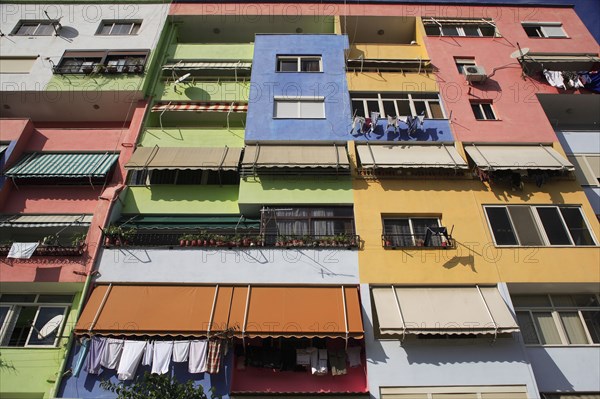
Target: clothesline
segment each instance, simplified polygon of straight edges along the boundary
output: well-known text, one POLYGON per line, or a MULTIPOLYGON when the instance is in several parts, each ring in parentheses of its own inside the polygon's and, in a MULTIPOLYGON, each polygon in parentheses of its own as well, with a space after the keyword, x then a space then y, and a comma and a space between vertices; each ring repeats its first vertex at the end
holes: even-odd
POLYGON ((544 68, 543 74, 547 81, 551 86, 563 89, 576 89, 585 88, 595 92, 600 92, 600 75, 597 71, 585 72, 563 71, 551 71, 544 68))

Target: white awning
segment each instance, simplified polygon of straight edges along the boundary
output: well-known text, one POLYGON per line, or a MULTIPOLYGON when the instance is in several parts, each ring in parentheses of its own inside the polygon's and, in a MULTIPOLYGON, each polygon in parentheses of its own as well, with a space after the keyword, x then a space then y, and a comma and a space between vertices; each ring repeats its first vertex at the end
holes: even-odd
POLYGON ((170 63, 163 66, 163 70, 174 69, 198 70, 207 69, 229 70, 240 69, 251 69, 252 63, 250 62, 243 62, 188 62, 170 63))
POLYGON ((362 167, 369 168, 443 168, 464 169, 468 168, 467 164, 457 151, 453 145, 411 145, 395 144, 391 145, 371 144, 357 144, 357 148, 358 154, 362 167))
POLYGON ((502 145, 498 146, 494 145, 471 145, 465 147, 465 151, 474 161, 478 168, 489 171, 500 170, 566 170, 573 171, 574 167, 567 159, 556 151, 551 146, 543 145, 502 145))
POLYGON ((372 289, 379 326, 380 333, 384 335, 427 334, 434 334, 438 335, 447 334, 486 334, 509 333, 519 331, 518 326, 505 302, 502 298, 496 286, 490 287, 471 286, 467 287, 392 287, 376 287, 372 289))
POLYGON ((94 215, 83 215, 79 214, 77 215, 8 215, 0 216, 0 227, 15 227, 20 228, 43 227, 55 227, 78 226, 90 226, 93 216, 94 215))
POLYGON ((349 161, 347 152, 345 146, 341 145, 260 145, 250 145, 245 148, 242 164, 242 168, 332 168, 349 169, 349 161))

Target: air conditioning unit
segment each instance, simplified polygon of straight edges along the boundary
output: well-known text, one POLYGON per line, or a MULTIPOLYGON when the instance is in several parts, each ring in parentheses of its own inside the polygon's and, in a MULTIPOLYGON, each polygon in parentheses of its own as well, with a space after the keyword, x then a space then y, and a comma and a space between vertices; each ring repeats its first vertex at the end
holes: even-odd
POLYGON ((475 82, 482 82, 486 80, 487 76, 485 70, 482 66, 474 65, 468 65, 463 68, 464 73, 467 81, 472 83, 475 82))

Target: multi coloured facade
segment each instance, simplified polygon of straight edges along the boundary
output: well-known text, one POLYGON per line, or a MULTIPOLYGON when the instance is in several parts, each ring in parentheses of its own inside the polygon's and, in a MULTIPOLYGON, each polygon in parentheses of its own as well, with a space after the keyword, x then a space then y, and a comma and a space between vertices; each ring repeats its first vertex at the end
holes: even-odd
POLYGON ((598 103, 600 58, 598 45, 571 7, 437 4, 213 3, 204 2, 38 5, 3 3, 1 71, 2 88, 0 226, 3 256, 0 268, 0 396, 10 398, 114 398, 101 381, 128 384, 146 372, 169 374, 221 397, 342 396, 356 398, 597 398, 600 394, 600 228, 598 103))

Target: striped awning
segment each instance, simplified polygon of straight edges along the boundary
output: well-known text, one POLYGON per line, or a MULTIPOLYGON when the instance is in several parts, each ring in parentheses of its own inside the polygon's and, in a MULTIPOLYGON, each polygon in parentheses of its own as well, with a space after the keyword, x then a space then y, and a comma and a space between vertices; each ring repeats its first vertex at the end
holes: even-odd
POLYGON ((252 63, 250 62, 243 62, 188 62, 170 63, 163 66, 163 70, 176 69, 194 70, 211 69, 227 70, 244 69, 251 69, 252 63))
POLYGON ((74 215, 47 215, 6 215, 0 216, 0 227, 32 228, 39 227, 55 227, 78 226, 90 226, 93 216, 93 215, 80 214, 74 215))
POLYGON ((105 177, 109 172, 118 158, 120 154, 106 153, 32 153, 26 155, 14 166, 5 173, 6 176, 14 178, 68 178, 105 177))
POLYGON ((237 171, 243 148, 215 147, 156 147, 138 147, 125 166, 126 169, 143 170, 143 169, 156 170, 230 170, 237 171))
POLYGON ((235 102, 231 103, 223 102, 172 102, 168 103, 162 102, 152 106, 152 112, 171 111, 186 111, 209 112, 228 112, 245 113, 248 109, 248 104, 235 102))

